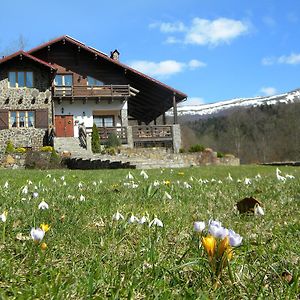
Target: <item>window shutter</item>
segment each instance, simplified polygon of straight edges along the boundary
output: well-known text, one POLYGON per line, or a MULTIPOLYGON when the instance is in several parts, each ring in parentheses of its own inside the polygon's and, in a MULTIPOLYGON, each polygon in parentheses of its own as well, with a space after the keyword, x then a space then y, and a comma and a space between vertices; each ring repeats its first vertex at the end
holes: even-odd
POLYGON ((35 127, 38 128, 43 128, 48 129, 48 109, 40 109, 35 111, 35 127))
POLYGON ((8 129, 9 127, 9 121, 8 110, 0 110, 0 130, 4 129, 8 129))

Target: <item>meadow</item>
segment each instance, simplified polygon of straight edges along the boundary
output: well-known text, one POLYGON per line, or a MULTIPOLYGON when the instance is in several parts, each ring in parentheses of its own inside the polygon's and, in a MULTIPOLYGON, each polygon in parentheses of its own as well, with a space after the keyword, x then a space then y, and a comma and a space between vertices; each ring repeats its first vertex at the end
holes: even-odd
POLYGON ((144 174, 137 170, 113 170, 85 171, 56 170, 50 171, 16 170, 0 170, 0 265, 0 299, 246 299, 299 299, 300 231, 299 215, 300 193, 300 168, 280 167, 284 180, 277 179, 275 167, 242 166, 238 167, 207 167, 184 169, 147 170, 144 174), (217 279, 211 263, 211 259, 200 240, 207 235, 209 220, 217 220, 243 237, 241 245, 234 248, 232 257, 226 261, 217 279), (236 202, 250 195, 261 201, 264 215, 240 214, 235 207, 236 202), (42 241, 34 241, 30 233, 33 228, 37 228, 47 226, 42 241), (204 221, 206 226, 202 232, 195 232, 194 221, 204 221), (142 216, 145 223, 140 222, 142 216))

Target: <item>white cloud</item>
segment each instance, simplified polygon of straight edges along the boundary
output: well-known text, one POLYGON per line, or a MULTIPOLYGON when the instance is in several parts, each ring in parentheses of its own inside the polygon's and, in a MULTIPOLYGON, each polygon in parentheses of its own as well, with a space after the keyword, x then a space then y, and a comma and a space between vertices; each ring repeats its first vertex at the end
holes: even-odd
POLYGON ((295 53, 293 53, 289 55, 285 55, 278 57, 266 57, 262 59, 262 64, 264 65, 283 64, 288 64, 293 65, 300 64, 300 52, 299 54, 295 53))
POLYGON ((206 66, 206 64, 205 63, 195 59, 193 59, 188 62, 187 63, 175 61, 176 60, 167 60, 159 62, 148 61, 144 60, 139 60, 129 63, 130 66, 135 69, 148 75, 160 78, 167 78, 171 76, 184 71, 188 69, 189 70, 194 70, 194 69, 206 66))
POLYGON ((178 105, 180 106, 193 105, 199 105, 204 104, 204 99, 200 97, 188 97, 187 101, 182 102, 178 105))
POLYGON ((277 89, 273 87, 263 87, 260 89, 260 93, 261 93, 265 96, 271 96, 277 94, 277 89))
POLYGON ((169 23, 158 23, 150 24, 149 28, 159 28, 162 33, 183 33, 183 36, 180 38, 172 36, 167 37, 166 42, 169 43, 180 43, 200 45, 209 45, 216 46, 223 43, 230 43, 234 39, 243 34, 247 33, 249 30, 249 24, 243 21, 225 18, 220 18, 213 20, 204 19, 198 18, 193 18, 190 27, 181 22, 169 23))

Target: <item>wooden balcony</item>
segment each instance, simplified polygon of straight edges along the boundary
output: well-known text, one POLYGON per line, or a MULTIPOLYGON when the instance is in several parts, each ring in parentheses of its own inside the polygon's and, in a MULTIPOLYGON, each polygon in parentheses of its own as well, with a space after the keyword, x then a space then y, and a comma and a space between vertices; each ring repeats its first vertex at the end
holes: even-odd
POLYGON ((53 86, 53 96, 59 98, 65 97, 72 98, 79 97, 81 98, 86 97, 90 98, 94 97, 95 98, 99 97, 116 98, 122 98, 131 96, 135 96, 138 91, 128 85, 115 85, 93 86, 82 86, 75 85, 71 86, 53 86))

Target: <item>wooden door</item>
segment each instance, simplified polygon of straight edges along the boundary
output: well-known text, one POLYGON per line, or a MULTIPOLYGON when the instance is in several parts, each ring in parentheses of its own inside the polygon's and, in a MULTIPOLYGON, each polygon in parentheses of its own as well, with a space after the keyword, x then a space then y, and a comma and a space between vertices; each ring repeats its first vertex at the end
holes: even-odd
POLYGON ((56 115, 55 118, 55 128, 56 136, 59 137, 73 137, 74 135, 73 115, 56 115))

